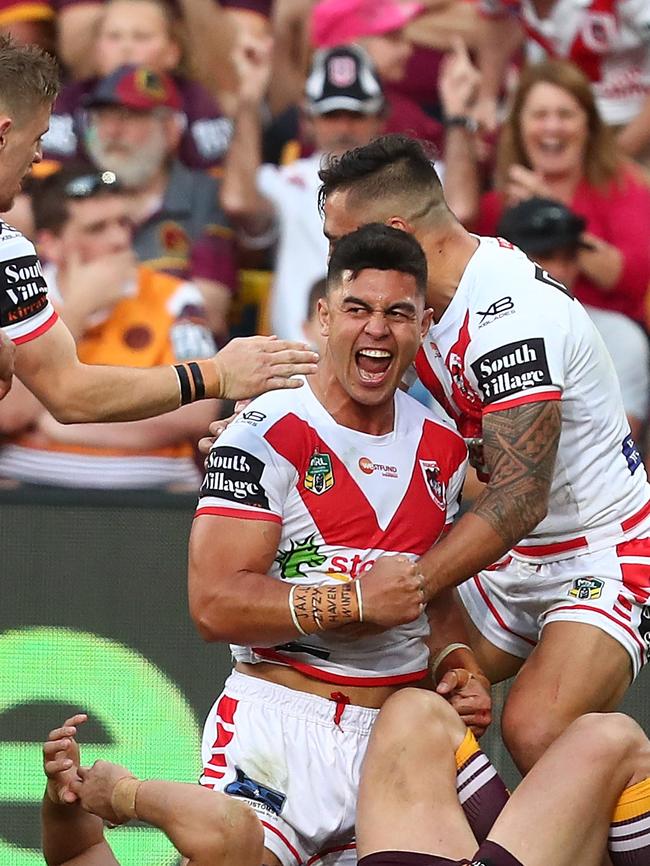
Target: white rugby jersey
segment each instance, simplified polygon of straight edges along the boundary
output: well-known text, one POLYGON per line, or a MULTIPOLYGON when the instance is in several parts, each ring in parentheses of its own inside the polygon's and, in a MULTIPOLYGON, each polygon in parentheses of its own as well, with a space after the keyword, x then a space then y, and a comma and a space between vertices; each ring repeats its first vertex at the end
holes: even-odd
POLYGON ((646 0, 556 0, 547 16, 539 18, 531 0, 479 0, 481 11, 490 16, 508 14, 520 15, 529 37, 528 48, 529 60, 535 62, 547 55, 565 57, 577 64, 591 80, 600 112, 608 124, 626 124, 638 114, 650 91, 650 2, 646 0))
POLYGON ((0 325, 8 336, 16 344, 28 342, 48 330, 58 318, 47 296, 47 287, 40 262, 32 243, 13 227, 0 220, 0 325))
POLYGON ((483 415, 532 402, 561 399, 562 428, 547 515, 531 535, 514 548, 515 554, 533 560, 561 557, 606 546, 633 533, 650 514, 650 491, 641 457, 631 437, 613 364, 598 332, 581 304, 520 250, 500 238, 479 238, 480 245, 468 264, 453 299, 438 323, 432 324, 415 364, 420 379, 457 423, 464 437, 481 436, 483 415))
MULTIPOLYGON (((456 512, 466 466, 466 444, 448 421, 437 417, 403 392, 396 393, 394 431, 377 437, 337 425, 306 384, 300 389, 271 392, 253 401, 217 441, 209 455, 196 515, 215 515, 281 523, 281 541, 270 575, 289 584, 324 585, 358 578, 383 554, 403 554, 416 558, 431 548, 456 512)), ((428 624, 424 613, 414 622, 373 636, 354 639, 336 630, 297 638, 276 648, 232 646, 235 659, 250 663, 269 661, 294 667, 303 673, 328 682, 355 685, 381 685, 414 681, 426 675, 428 624)))

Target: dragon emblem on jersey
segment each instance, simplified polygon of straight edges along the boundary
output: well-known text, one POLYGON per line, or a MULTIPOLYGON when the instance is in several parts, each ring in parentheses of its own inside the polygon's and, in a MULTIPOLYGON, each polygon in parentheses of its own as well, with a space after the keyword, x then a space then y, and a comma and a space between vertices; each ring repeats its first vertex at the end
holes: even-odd
POLYGON ((306 576, 301 568, 318 568, 328 559, 319 552, 319 547, 314 543, 315 533, 303 540, 295 542, 291 539, 289 550, 280 550, 274 561, 279 565, 282 578, 289 580, 306 576))
POLYGON ((465 356, 470 342, 469 329, 469 310, 458 333, 458 338, 449 351, 445 365, 451 377, 451 395, 454 403, 460 412, 461 417, 457 418, 458 428, 462 436, 480 436, 482 411, 481 400, 469 383, 465 374, 465 356))
POLYGON ((334 485, 334 478, 330 455, 315 450, 310 459, 304 479, 304 484, 305 488, 316 495, 320 495, 331 489, 334 485))
POLYGON ((423 460, 419 460, 420 465, 428 491, 436 505, 441 509, 444 510, 446 506, 445 499, 445 484, 439 479, 440 472, 440 468, 438 464, 435 460, 423 460))

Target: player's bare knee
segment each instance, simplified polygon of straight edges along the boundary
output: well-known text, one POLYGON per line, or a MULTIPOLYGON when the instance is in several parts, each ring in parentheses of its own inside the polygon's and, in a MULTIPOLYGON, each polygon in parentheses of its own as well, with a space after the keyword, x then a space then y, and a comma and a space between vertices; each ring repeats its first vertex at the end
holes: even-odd
POLYGON ((610 775, 620 775, 624 784, 630 784, 650 776, 650 742, 641 727, 630 717, 621 713, 590 713, 582 716, 571 724, 568 732, 576 736, 577 748, 589 753, 585 757, 593 764, 597 761, 610 775))
POLYGON ((386 738, 393 737, 403 739, 405 730, 418 730, 418 736, 423 737, 428 734, 433 738, 445 733, 452 741, 464 737, 466 727, 456 712, 445 699, 435 693, 424 689, 405 688, 392 695, 383 706, 378 721, 383 720, 382 729, 385 733, 386 738))
POLYGON ((502 738, 518 768, 523 773, 528 772, 545 751, 566 728, 571 720, 556 712, 552 708, 538 709, 530 705, 526 706, 520 701, 507 702, 502 713, 501 724, 502 738))
POLYGON ((235 799, 229 799, 226 803, 220 805, 219 813, 211 823, 211 833, 205 837, 204 853, 206 862, 213 862, 222 866, 261 866, 263 861, 264 841, 263 827, 255 812, 245 803, 235 799))

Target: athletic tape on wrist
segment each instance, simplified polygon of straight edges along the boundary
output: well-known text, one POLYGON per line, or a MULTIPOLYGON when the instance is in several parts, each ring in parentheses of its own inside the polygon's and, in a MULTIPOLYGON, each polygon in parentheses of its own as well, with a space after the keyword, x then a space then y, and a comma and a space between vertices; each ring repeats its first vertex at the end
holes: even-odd
POLYGON ((355 581, 340 585, 327 584, 320 586, 309 585, 305 586, 296 585, 292 586, 289 595, 289 605, 293 623, 301 634, 306 635, 360 621, 359 591, 351 585, 355 581))
POLYGON ((137 793, 143 781, 133 776, 124 776, 117 781, 111 794, 111 808, 121 823, 125 823, 132 819, 137 819, 136 802, 137 793))

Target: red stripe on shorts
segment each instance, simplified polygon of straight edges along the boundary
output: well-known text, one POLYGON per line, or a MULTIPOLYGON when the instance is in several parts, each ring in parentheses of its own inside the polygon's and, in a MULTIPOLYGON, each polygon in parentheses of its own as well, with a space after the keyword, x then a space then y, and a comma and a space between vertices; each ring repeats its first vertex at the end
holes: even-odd
MULTIPOLYGON (((238 700, 231 698, 224 694, 220 699, 217 708, 217 716, 225 723, 230 724, 234 724, 234 717, 238 704, 238 700)), ((214 747, 218 744, 215 742, 214 747)), ((217 730, 219 726, 217 723, 217 730)))
POLYGON ((203 770, 203 775, 211 778, 220 779, 224 777, 225 773, 221 771, 212 770, 212 769, 206 766, 203 770))
POLYGON ((311 866, 319 860, 330 854, 350 850, 356 849, 356 843, 348 843, 348 844, 326 849, 313 856, 307 861, 306 866, 311 866))
POLYGON ((213 748, 221 747, 222 748, 226 746, 230 743, 234 736, 234 732, 228 731, 217 721, 217 737, 213 745, 213 748))
POLYGON ((285 836, 274 826, 263 820, 260 821, 262 825, 272 832, 276 834, 295 858, 298 864, 302 863, 302 858, 296 849, 291 844, 285 836))
POLYGON ((632 628, 625 623, 618 620, 609 613, 601 609, 584 605, 563 605, 563 606, 552 608, 548 613, 549 615, 561 610, 584 610, 600 614, 606 617, 629 633, 629 634, 638 645, 641 651, 641 664, 645 658, 646 647, 632 628))
POLYGON ((227 762, 225 754, 222 752, 218 752, 220 753, 213 754, 207 764, 212 765, 218 767, 227 767, 227 762))
POLYGON ((536 641, 519 634, 510 628, 505 622, 490 600, 487 593, 480 583, 479 577, 476 574, 473 579, 486 605, 501 628, 505 631, 524 641, 535 648, 536 645, 536 641))

